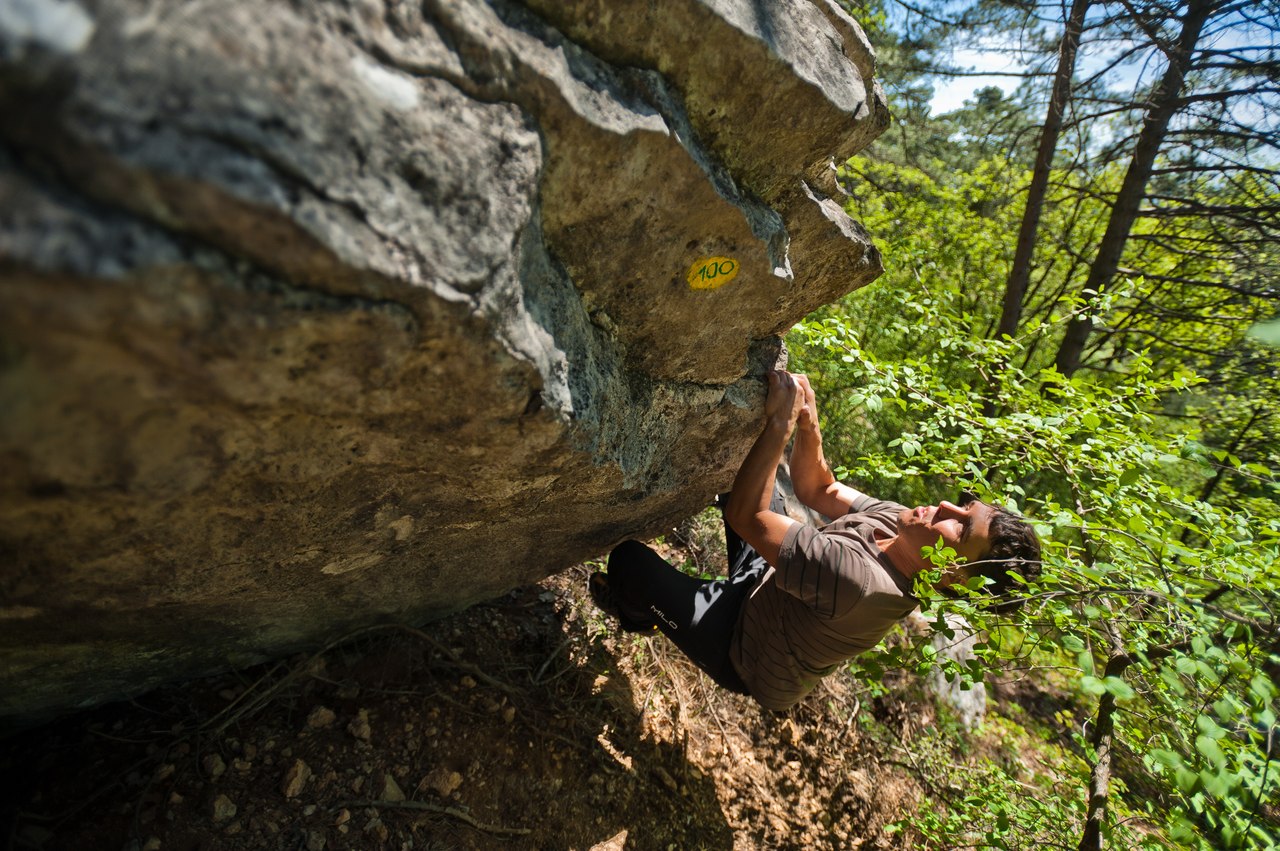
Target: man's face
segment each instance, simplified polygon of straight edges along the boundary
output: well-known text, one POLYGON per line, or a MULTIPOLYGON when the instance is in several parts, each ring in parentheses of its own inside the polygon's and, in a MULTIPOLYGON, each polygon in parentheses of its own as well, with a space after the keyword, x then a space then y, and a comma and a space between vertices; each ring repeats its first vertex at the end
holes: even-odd
MULTIPOLYGON (((900 515, 898 533, 915 550, 928 546, 935 546, 941 536, 944 545, 951 548, 968 563, 979 561, 990 550, 990 525, 997 509, 975 499, 962 497, 960 505, 945 500, 934 506, 922 506, 912 509, 904 509, 900 515)), ((953 581, 962 580, 973 574, 965 569, 962 576, 948 574, 953 581)))

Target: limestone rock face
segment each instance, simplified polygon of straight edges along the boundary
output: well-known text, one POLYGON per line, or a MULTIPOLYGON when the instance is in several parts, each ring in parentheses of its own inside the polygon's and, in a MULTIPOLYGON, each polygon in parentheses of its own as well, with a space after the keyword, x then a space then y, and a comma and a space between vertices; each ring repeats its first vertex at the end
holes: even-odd
POLYGON ((0 608, 0 718, 35 717, 142 691, 164 681, 283 655, 377 621, 425 622, 674 524, 726 488, 760 425, 763 373, 780 361, 779 334, 809 311, 876 277, 880 261, 867 236, 834 199, 830 162, 864 147, 889 121, 863 34, 832 0, 528 0, 351 0, 311 3, 253 0, 14 0, 0 4, 0 608))

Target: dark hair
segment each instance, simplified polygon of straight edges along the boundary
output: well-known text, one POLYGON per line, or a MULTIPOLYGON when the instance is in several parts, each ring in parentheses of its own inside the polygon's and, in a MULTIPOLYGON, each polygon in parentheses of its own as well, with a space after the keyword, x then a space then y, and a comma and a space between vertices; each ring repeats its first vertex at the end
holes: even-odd
MULTIPOLYGON (((1011 590, 1017 594, 1016 584, 1010 574, 1015 573, 1025 580, 1032 580, 1041 573, 1041 548, 1039 540, 1032 526, 1020 516, 997 505, 992 505, 993 511, 989 527, 990 548, 974 565, 977 574, 993 580, 986 588, 995 597, 1008 597, 1011 590)), ((1002 600, 991 607, 998 612, 1011 612, 1021 607, 1023 600, 1014 597, 1002 600)), ((971 494, 963 493, 958 504, 962 506, 977 499, 971 494)))

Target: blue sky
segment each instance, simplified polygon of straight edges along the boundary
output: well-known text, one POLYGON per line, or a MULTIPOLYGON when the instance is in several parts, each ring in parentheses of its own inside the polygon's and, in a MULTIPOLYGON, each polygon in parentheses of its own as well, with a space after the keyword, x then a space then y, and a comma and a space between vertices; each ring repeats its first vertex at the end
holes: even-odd
MULTIPOLYGON (((941 78, 934 81, 934 95, 930 102, 933 115, 939 115, 960 108, 965 100, 972 99, 974 91, 991 86, 997 86, 1008 94, 1015 88, 1019 80, 1013 77, 992 75, 975 77, 941 78)), ((972 49, 955 50, 954 59, 957 65, 979 71, 1016 72, 1023 69, 1006 54, 972 49)))
MULTIPOLYGON (((977 72, 990 71, 991 75, 968 76, 951 78, 940 77, 933 80, 934 96, 931 102, 933 114, 938 115, 957 109, 979 89, 989 86, 999 87, 1009 94, 1019 83, 1018 77, 1002 76, 998 72, 1020 72, 1026 67, 1016 59, 1016 35, 1011 35, 1007 41, 992 40, 983 45, 955 49, 951 54, 955 66, 977 72)), ((1240 12, 1212 21, 1200 44, 1201 48, 1212 46, 1220 49, 1239 48, 1245 45, 1253 46, 1247 54, 1254 59, 1274 57, 1279 48, 1275 29, 1248 22, 1240 12)), ((1163 62, 1153 50, 1142 51, 1134 62, 1109 71, 1107 82, 1114 91, 1132 91, 1140 77, 1149 81, 1163 71, 1163 62)), ((1103 47, 1087 35, 1077 60, 1077 78, 1096 72, 1109 58, 1130 45, 1112 42, 1103 47)), ((1244 106, 1244 112, 1236 116, 1246 122, 1268 120, 1266 116, 1244 106)), ((944 2, 939 4, 943 9, 952 4, 944 2)))

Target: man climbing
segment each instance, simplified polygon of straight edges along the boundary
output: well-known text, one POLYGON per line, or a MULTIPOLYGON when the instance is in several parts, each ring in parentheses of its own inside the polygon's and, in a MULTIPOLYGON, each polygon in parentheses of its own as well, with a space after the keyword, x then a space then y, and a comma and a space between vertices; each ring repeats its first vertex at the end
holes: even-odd
MULTIPOLYGON (((824 677, 848 659, 871 648, 918 603, 911 594, 914 575, 933 566, 920 551, 941 541, 957 553, 958 562, 945 571, 939 585, 945 587, 983 575, 988 591, 1000 597, 1009 592, 1011 570, 1028 579, 1039 572, 1040 546, 1031 526, 1012 513, 969 497, 913 509, 867 496, 835 480, 824 457, 814 394, 805 376, 778 370, 770 373, 764 428, 740 468, 724 508, 730 572, 725 580, 700 580, 680 572, 643 544, 628 540, 610 554, 607 573, 592 574, 589 587, 597 605, 618 617, 624 630, 643 632, 659 629, 723 688, 751 696, 766 709, 783 710, 797 703, 824 677), (835 520, 819 529, 786 516, 774 487, 777 466, 792 435, 791 472, 796 497, 805 505, 835 520)), ((1007 600, 1002 605, 1015 608, 1019 601, 1007 600)))

